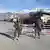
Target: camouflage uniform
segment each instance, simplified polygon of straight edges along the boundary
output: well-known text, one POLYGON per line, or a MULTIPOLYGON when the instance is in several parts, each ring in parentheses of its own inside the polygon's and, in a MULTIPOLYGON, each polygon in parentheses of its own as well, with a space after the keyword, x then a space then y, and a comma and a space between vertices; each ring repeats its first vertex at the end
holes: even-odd
POLYGON ((41 27, 42 23, 42 21, 40 19, 37 19, 36 23, 35 21, 35 38, 36 36, 36 32, 37 32, 39 37, 37 38, 40 38, 40 33, 42 29, 42 25, 41 27))
POLYGON ((16 22, 14 22, 15 31, 14 32, 14 39, 16 36, 16 30, 18 33, 18 38, 21 33, 21 29, 22 31, 20 24, 20 17, 19 19, 18 17, 16 22))

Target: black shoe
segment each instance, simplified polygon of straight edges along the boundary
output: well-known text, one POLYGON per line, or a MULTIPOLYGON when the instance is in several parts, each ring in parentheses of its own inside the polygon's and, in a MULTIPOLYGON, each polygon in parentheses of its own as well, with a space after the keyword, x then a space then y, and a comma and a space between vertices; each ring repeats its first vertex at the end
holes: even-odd
POLYGON ((36 39, 36 37, 33 38, 36 39))
POLYGON ((18 40, 17 38, 16 40, 18 40))
POLYGON ((37 38, 40 39, 40 36, 37 38))
POLYGON ((16 37, 12 37, 12 40, 16 39, 14 38, 16 37))

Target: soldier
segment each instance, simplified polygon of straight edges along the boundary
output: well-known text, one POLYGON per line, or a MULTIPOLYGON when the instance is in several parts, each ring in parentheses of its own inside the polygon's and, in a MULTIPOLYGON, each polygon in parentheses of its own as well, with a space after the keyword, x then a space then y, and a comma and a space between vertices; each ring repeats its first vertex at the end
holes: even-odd
POLYGON ((37 19, 35 23, 35 36, 36 38, 36 33, 38 33, 38 37, 40 40, 40 33, 43 27, 43 24, 41 20, 39 19, 37 19))
POLYGON ((17 21, 18 19, 17 24, 18 36, 18 38, 21 33, 21 29, 22 31, 21 26, 21 21, 19 17, 18 17, 17 21))
POLYGON ((16 30, 18 33, 18 38, 21 33, 21 29, 22 31, 20 24, 20 18, 18 17, 14 23, 14 29, 15 27, 14 36, 14 40, 16 37, 16 30))

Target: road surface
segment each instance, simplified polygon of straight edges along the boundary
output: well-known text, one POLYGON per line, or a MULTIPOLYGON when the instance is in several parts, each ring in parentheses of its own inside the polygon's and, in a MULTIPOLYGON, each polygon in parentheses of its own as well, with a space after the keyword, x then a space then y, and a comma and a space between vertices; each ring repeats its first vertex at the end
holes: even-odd
MULTIPOLYGON (((5 36, 1 35, 0 36, 0 50, 50 50, 50 35, 49 36, 45 35, 46 36, 43 35, 42 34, 40 39, 36 38, 36 40, 35 40, 33 39, 35 38, 24 35, 21 35, 19 39, 19 41, 15 40, 14 41, 11 39, 5 36)), ((12 23, 2 22, 0 22, 0 32, 14 36, 13 35, 13 30, 12 32, 13 24, 12 23)), ((50 34, 49 30, 50 31, 50 29, 48 30, 44 29, 46 30, 42 32, 44 32, 44 34, 48 34, 49 33, 50 34)), ((32 29, 27 29, 30 31, 32 29)))

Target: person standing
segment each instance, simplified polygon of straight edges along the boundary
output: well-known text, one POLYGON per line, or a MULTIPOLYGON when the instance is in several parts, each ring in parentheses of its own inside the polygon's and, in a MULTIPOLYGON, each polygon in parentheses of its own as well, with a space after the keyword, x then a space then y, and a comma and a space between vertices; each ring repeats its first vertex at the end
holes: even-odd
POLYGON ((21 23, 19 16, 14 23, 14 29, 15 27, 14 36, 14 40, 16 38, 16 34, 18 31, 18 35, 17 33, 18 39, 21 33, 21 29, 22 30, 20 25, 21 23))

